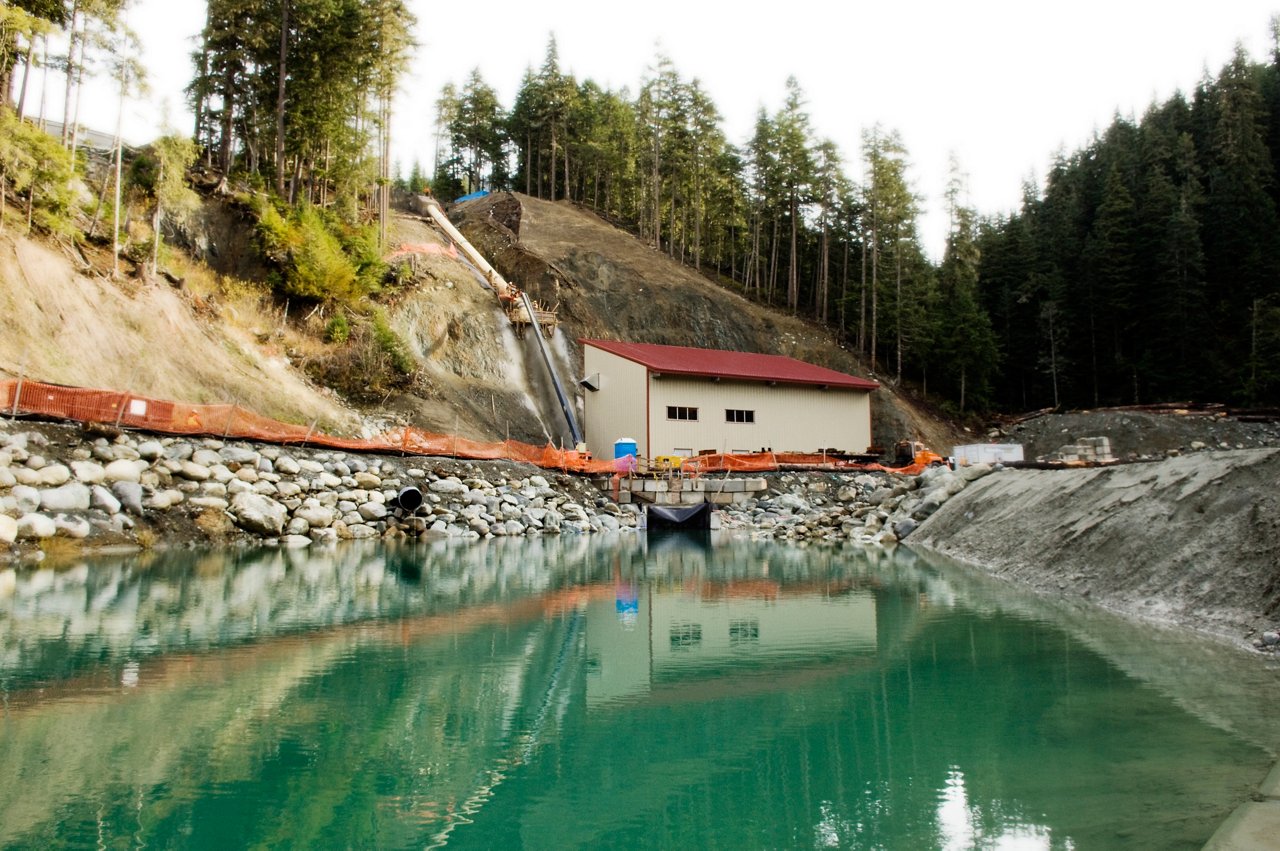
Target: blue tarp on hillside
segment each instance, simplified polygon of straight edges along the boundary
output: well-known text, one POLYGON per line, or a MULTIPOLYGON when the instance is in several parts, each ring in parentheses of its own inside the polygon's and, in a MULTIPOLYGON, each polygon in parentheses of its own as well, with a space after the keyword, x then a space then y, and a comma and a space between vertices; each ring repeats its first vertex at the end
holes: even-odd
POLYGON ((485 197, 490 193, 486 190, 482 190, 480 191, 468 194, 455 199, 454 203, 456 204, 480 198, 485 197))

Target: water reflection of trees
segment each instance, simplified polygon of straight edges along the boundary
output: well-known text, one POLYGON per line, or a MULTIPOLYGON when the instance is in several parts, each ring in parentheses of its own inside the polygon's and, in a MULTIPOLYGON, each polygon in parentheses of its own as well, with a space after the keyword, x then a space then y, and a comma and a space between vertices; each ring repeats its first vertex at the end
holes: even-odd
POLYGON ((1058 628, 984 606, 976 617, 954 617, 952 585, 909 555, 735 541, 717 547, 652 542, 626 536, 490 542, 482 545, 230 553, 224 561, 193 553, 115 560, 18 580, 0 618, 7 709, 0 730, 0 845, 91 844, 99 837, 151 846, 421 847, 439 841, 476 846, 643 845, 812 845, 820 835, 844 845, 894 844, 908 812, 916 819, 906 838, 926 848, 946 832, 932 814, 942 794, 962 783, 962 807, 973 835, 993 839, 1009 828, 1106 831, 1112 789, 1090 748, 1119 753, 1134 788, 1123 809, 1149 819, 1161 773, 1199 765, 1201 778, 1178 776, 1181 798, 1203 808, 1223 749, 1245 763, 1253 753, 1182 715, 1169 719, 1165 701, 1068 640, 1058 628), (870 598, 875 610, 875 643, 758 657, 744 665, 702 663, 604 706, 589 701, 593 612, 611 621, 620 585, 732 607, 740 600, 870 598), (1176 756, 1156 763, 1131 744, 1146 723, 1178 743, 1176 756), (1083 805, 1062 799, 1061 776, 1089 778, 1083 805))

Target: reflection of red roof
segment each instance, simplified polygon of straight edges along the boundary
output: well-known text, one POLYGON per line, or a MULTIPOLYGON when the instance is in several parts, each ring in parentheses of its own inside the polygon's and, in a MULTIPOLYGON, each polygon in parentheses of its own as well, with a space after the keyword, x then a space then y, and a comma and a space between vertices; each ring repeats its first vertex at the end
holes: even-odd
POLYGON ((674 346, 587 339, 581 339, 582 343, 643 365, 654 373, 837 387, 868 391, 877 389, 880 385, 874 381, 857 377, 783 356, 674 346))

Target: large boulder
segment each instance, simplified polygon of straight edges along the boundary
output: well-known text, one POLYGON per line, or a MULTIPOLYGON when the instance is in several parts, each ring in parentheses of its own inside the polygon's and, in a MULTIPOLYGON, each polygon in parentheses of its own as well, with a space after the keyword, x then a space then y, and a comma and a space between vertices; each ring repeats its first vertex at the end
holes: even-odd
POLYGON ((108 489, 100 485, 95 485, 91 490, 91 507, 103 510, 109 514, 117 514, 121 509, 121 501, 114 496, 108 489))
POLYGON ((41 501, 41 494, 39 490, 27 485, 17 485, 12 488, 11 495, 19 512, 24 514, 34 512, 39 508, 41 501))
POLYGON ((96 485, 103 482, 105 475, 105 471, 101 464, 91 461, 72 461, 70 465, 76 479, 81 482, 88 485, 96 485))
POLYGON ((366 521, 375 521, 383 519, 387 516, 388 510, 384 504, 370 501, 359 506, 358 511, 361 517, 366 521))
POLYGON ((154 461, 164 456, 165 452, 164 446, 158 441, 154 440, 148 440, 140 443, 137 448, 140 457, 148 461, 154 461))
POLYGON ((128 512, 136 516, 140 516, 144 513, 143 498, 144 491, 141 485, 135 481, 116 481, 111 488, 111 492, 119 501, 122 507, 128 512))
POLYGON ((29 513, 20 518, 17 522, 17 539, 28 540, 51 538, 57 533, 57 528, 53 519, 45 515, 36 513, 29 513))
POLYGON ((40 469, 38 481, 40 485, 51 487, 57 487, 65 484, 71 480, 72 475, 71 470, 64 465, 60 464, 53 464, 40 469))
POLYGON ((18 523, 16 519, 6 515, 0 515, 0 545, 12 544, 16 540, 18 531, 18 523))
POLYGON ((337 518, 337 513, 332 508, 321 505, 305 504, 294 511, 294 517, 305 521, 312 528, 325 528, 331 526, 337 518))
POLYGON ((91 505, 91 492, 88 486, 75 481, 60 487, 43 490, 40 495, 40 503, 42 510, 52 512, 84 511, 89 509, 91 505))
POLYGON ((431 492, 443 495, 458 495, 467 493, 469 490, 465 484, 456 478, 447 478, 432 482, 427 486, 431 492))
POLYGON ((142 473, 148 466, 145 461, 135 461, 122 459, 110 462, 104 470, 104 480, 112 483, 121 482, 139 482, 142 473))
POLYGON ((250 492, 236 494, 231 502, 230 509, 238 526, 252 533, 265 536, 277 537, 282 533, 288 514, 285 506, 267 496, 250 492))
MULTIPOLYGON (((191 481, 202 482, 207 481, 211 476, 211 472, 209 467, 194 461, 182 461, 175 475, 191 481)), ((209 450, 201 450, 205 452, 209 452, 209 450)))

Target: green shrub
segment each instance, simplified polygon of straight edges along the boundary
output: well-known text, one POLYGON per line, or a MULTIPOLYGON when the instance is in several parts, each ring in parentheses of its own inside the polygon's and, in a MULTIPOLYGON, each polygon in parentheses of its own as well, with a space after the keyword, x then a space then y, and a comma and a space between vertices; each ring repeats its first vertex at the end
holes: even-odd
POLYGON ((375 237, 370 248, 364 236, 346 241, 344 228, 330 223, 322 212, 307 205, 285 216, 271 200, 260 196, 255 199, 253 207, 258 220, 257 232, 264 254, 280 268, 281 288, 286 295, 319 301, 329 300, 353 304, 366 294, 376 291, 382 272, 381 261, 377 254, 375 237))
POLYGON ((271 201, 263 196, 255 196, 252 201, 252 207, 257 219, 257 234, 265 254, 271 259, 283 265, 287 262, 289 254, 294 248, 297 236, 294 229, 271 201))
POLYGON ((19 121, 13 110, 6 106, 0 106, 0 174, 6 185, 6 191, 28 196, 33 226, 53 234, 70 235, 74 230, 72 215, 76 197, 76 176, 73 157, 51 136, 28 122, 19 121))
POLYGON ((349 227, 338 224, 335 229, 341 240, 343 248, 355 267, 359 290, 364 294, 373 294, 379 291, 387 273, 387 265, 383 262, 376 226, 349 227))
POLYGON ((292 253, 293 268, 286 278, 286 289, 290 294, 319 300, 328 298, 350 303, 362 295, 357 285, 357 271, 337 237, 330 231, 314 208, 304 206, 295 216, 295 226, 298 232, 299 240, 292 253))
POLYGON ((345 344, 351 336, 351 326, 344 312, 338 311, 329 321, 326 326, 325 336, 327 341, 334 344, 345 344))
POLYGON ((371 313, 372 327, 375 340, 382 352, 386 355, 397 372, 407 376, 415 371, 416 363, 407 346, 389 325, 385 314, 381 308, 375 308, 371 313))

